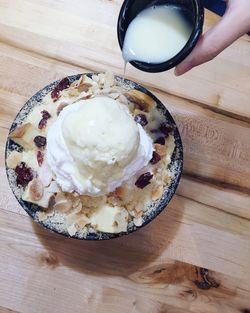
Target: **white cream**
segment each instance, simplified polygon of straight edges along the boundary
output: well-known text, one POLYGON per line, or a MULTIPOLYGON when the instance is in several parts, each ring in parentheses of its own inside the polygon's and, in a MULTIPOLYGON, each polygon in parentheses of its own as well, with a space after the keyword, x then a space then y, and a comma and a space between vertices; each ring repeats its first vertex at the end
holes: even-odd
POLYGON ((179 9, 173 6, 161 5, 148 8, 144 10, 135 17, 130 24, 126 32, 123 48, 123 57, 126 62, 133 61, 140 61, 150 63, 162 63, 172 58, 180 52, 187 42, 191 34, 192 30, 181 14, 179 9))
POLYGON ((151 139, 140 125, 135 123, 126 106, 108 97, 98 97, 88 100, 82 100, 63 109, 56 121, 49 129, 47 137, 47 158, 49 165, 54 173, 57 181, 64 192, 71 192, 75 191, 84 195, 97 196, 105 194, 113 191, 124 182, 130 179, 140 170, 147 165, 152 157, 153 147, 151 139))

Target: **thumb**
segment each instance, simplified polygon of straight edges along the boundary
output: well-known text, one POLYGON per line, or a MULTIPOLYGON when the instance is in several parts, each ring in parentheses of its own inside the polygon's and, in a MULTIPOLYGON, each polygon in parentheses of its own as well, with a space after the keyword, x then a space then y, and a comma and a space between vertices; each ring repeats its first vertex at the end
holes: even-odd
POLYGON ((250 27, 250 22, 249 13, 244 13, 242 8, 238 8, 229 9, 219 23, 204 34, 199 40, 196 46, 189 56, 176 67, 175 71, 175 75, 178 76, 183 74, 190 70, 194 67, 209 61, 215 57, 226 48, 230 45, 237 39, 248 31, 250 27), (246 16, 244 19, 244 15, 246 16))

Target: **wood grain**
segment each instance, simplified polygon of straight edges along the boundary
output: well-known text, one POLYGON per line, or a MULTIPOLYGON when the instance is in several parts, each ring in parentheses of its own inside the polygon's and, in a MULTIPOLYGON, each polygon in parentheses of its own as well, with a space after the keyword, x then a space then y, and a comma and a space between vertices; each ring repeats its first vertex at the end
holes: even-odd
POLYGON ((204 281, 200 274, 200 269, 190 264, 167 259, 161 252, 163 248, 162 241, 157 244, 146 228, 139 232, 128 237, 103 243, 95 242, 91 243, 68 240, 57 235, 51 234, 32 223, 25 217, 17 216, 13 213, 8 213, 8 219, 11 224, 12 228, 2 222, 5 214, 1 210, 0 230, 3 234, 2 238, 4 242, 12 242, 8 245, 1 245, 1 254, 6 261, 0 266, 8 275, 12 282, 12 292, 9 293, 6 276, 1 286, 0 301, 5 306, 11 303, 11 309, 23 312, 33 312, 31 308, 36 308, 36 312, 69 312, 74 305, 74 312, 119 312, 185 312, 203 312, 207 313, 220 312, 238 312, 249 307, 250 286, 239 279, 235 280, 230 274, 224 275, 210 271, 209 280, 217 283, 215 287, 203 290, 200 283, 204 281))
MULTIPOLYGON (((250 190, 250 154, 250 143, 248 138, 250 137, 250 125, 246 122, 239 121, 229 117, 210 111, 184 99, 152 89, 157 96, 163 101, 176 120, 181 133, 184 145, 185 159, 184 167, 186 173, 206 179, 214 180, 220 183, 225 183, 238 187, 250 190), (232 124, 235 129, 232 134, 232 124)), ((69 74, 89 71, 83 68, 64 65, 57 61, 25 52, 19 49, 10 47, 3 44, 0 47, 1 55, 0 64, 1 68, 0 77, 4 91, 2 95, 0 90, 0 106, 6 108, 6 103, 14 108, 13 115, 10 115, 11 110, 8 110, 10 124, 16 114, 15 107, 9 103, 13 101, 13 95, 10 90, 15 90, 15 102, 20 101, 19 107, 22 106, 24 97, 28 97, 51 81, 69 74), (9 72, 7 78, 5 74, 12 63, 15 64, 16 72, 9 72), (51 72, 52 63, 56 72, 51 72), (31 82, 33 77, 37 78, 31 82), (26 80, 22 80, 25 75, 26 80)))
MULTIPOLYGON (((16 114, 28 98, 51 81, 72 74, 89 71, 112 70, 119 74, 124 68, 116 37, 116 18, 121 4, 121 0, 53 0, 0 0, 0 205, 0 313, 67 313, 73 311, 77 313, 118 313, 250 313, 250 307, 250 141, 250 84, 250 53, 249 38, 244 36, 212 62, 196 69, 181 78, 174 77, 172 71, 155 75, 143 73, 129 67, 128 77, 143 84, 161 99, 175 118, 183 139, 185 160, 184 174, 175 196, 165 211, 150 224, 138 232, 116 240, 104 242, 84 242, 67 239, 43 229, 32 221, 18 204, 10 190, 5 173, 4 152, 8 130, 16 114)), ((207 12, 205 30, 214 25, 219 19, 212 14, 207 12)))
MULTIPOLYGON (((123 63, 117 41, 115 28, 121 1, 96 0, 94 6, 89 0, 81 4, 79 0, 71 1, 71 9, 65 1, 57 1, 51 6, 49 1, 32 1, 22 0, 16 1, 0 0, 0 20, 1 30, 0 39, 11 45, 21 47, 26 50, 35 52, 65 62, 91 69, 104 70, 108 68, 118 73, 123 73, 123 63), (109 13, 107 15, 100 9, 105 6, 109 13), (42 28, 39 22, 35 21, 42 21, 42 28)), ((158 74, 156 79, 154 74, 147 74, 136 70, 131 67, 128 68, 128 77, 132 77, 146 84, 185 98, 200 102, 210 107, 238 115, 243 118, 250 118, 249 99, 250 94, 249 79, 249 72, 250 62, 249 57, 250 49, 248 40, 240 40, 229 48, 213 61, 208 64, 201 66, 184 76, 179 78, 174 77, 172 71, 158 74), (240 106, 238 102, 240 98, 240 106)), ((211 26, 212 20, 207 26, 211 26)))

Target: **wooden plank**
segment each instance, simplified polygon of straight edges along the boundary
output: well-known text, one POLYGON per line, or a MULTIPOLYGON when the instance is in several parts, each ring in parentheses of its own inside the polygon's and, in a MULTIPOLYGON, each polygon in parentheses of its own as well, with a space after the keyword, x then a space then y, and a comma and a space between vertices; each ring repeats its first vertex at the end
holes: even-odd
POLYGON ((184 172, 189 175, 200 178, 210 180, 216 183, 226 183, 232 185, 231 187, 241 187, 249 191, 250 187, 249 172, 250 168, 249 166, 250 158, 249 154, 250 148, 250 124, 217 113, 198 106, 187 100, 183 99, 152 89, 152 90, 166 106, 175 119, 183 140, 185 160, 184 161, 184 172))
MULTIPOLYGON (((106 8, 109 13, 105 16, 100 8, 104 8, 104 4, 96 1, 89 5, 80 4, 78 0, 73 3, 71 9, 67 10, 68 6, 67 1, 60 1, 51 6, 49 1, 41 1, 37 2, 20 0, 13 2, 2 0, 0 4, 0 14, 1 40, 6 43, 39 53, 44 55, 87 68, 102 70, 110 69, 122 74, 123 63, 116 36, 116 20, 122 0, 108 3, 106 8), (43 20, 43 28, 35 21, 43 20)), ((128 76, 150 86, 159 88, 170 93, 197 101, 228 114, 234 114, 243 119, 250 117, 249 95, 250 97, 249 74, 250 62, 249 58, 250 48, 248 40, 240 39, 217 58, 208 64, 201 66, 182 77, 175 78, 172 71, 158 74, 156 80, 154 75, 147 74, 136 70, 131 67, 128 68, 128 76)), ((211 25, 209 21, 208 27, 211 25)))
POLYGON ((196 179, 191 179, 185 175, 181 180, 179 187, 178 186, 177 194, 196 201, 197 202, 222 210, 231 214, 239 216, 250 220, 250 213, 249 209, 250 203, 250 197, 249 193, 245 193, 227 188, 217 185, 210 184, 196 179))
POLYGON ((102 242, 83 242, 75 240, 69 240, 44 230, 34 225, 25 217, 18 216, 13 213, 5 213, 0 209, 1 255, 0 268, 5 270, 1 272, 0 303, 5 307, 9 306, 13 310, 28 313, 52 312, 68 313, 74 306, 74 312, 94 312, 98 313, 113 312, 177 312, 198 312, 208 313, 221 312, 238 313, 250 308, 250 287, 248 282, 231 277, 231 272, 224 275, 209 271, 208 279, 220 285, 203 291, 196 281, 203 282, 200 269, 188 264, 168 259, 164 254, 159 256, 159 249, 167 248, 161 238, 158 245, 155 241, 155 234, 150 233, 148 228, 129 236, 112 241, 102 242), (9 225, 4 224, 4 220, 9 220, 9 225), (11 283, 12 293, 8 289, 11 283))
MULTIPOLYGON (((250 273, 249 269, 250 247, 249 207, 250 171, 249 140, 250 96, 249 75, 250 71, 249 38, 245 36, 224 52, 215 60, 180 78, 174 78, 172 71, 151 76, 128 67, 128 77, 149 87, 166 105, 175 118, 182 135, 185 151, 185 174, 174 198, 164 212, 151 223, 138 232, 115 240, 103 242, 87 242, 67 239, 52 233, 33 223, 15 199, 9 188, 4 167, 4 148, 8 130, 17 112, 31 95, 50 82, 66 75, 93 70, 111 70, 122 74, 123 64, 116 37, 116 20, 122 0, 107 1, 101 0, 18 0, 12 1, 0 0, 0 107, 0 313, 67 313, 71 311, 91 313, 185 313, 250 313, 250 273)), ((212 14, 206 14, 206 30, 219 19, 212 14)))
MULTIPOLYGON (((151 241, 152 247, 149 247, 147 253, 153 257, 159 256, 173 259, 197 265, 202 267, 206 266, 216 271, 226 274, 230 272, 230 275, 244 279, 250 275, 248 268, 249 264, 250 250, 249 244, 250 238, 249 220, 228 214, 221 210, 207 206, 181 196, 175 196, 165 211, 152 223, 140 232, 142 248, 143 250, 151 241), (235 259, 236 255, 240 255, 239 259, 235 259), (156 243, 154 238, 158 238, 156 243)), ((9 227, 18 229, 22 232, 23 225, 19 216, 24 214, 14 197, 9 192, 5 177, 0 190, 1 199, 0 206, 3 216, 3 220, 8 221, 4 227, 9 227), (8 213, 16 213, 17 225, 13 226, 8 218, 8 213)), ((131 242, 132 238, 129 235, 127 244, 136 251, 136 243, 131 242)))
MULTIPOLYGON (((250 190, 250 143, 248 139, 250 136, 250 127, 248 123, 231 118, 198 106, 187 100, 152 89, 152 90, 163 102, 174 116, 182 136, 184 147, 185 158, 184 167, 185 173, 207 180, 212 180, 218 183, 223 183, 230 184, 232 188, 242 188, 246 190, 250 190)), ((11 122, 18 110, 27 98, 48 83, 67 74, 72 74, 86 71, 87 70, 79 67, 69 66, 53 60, 39 56, 2 44, 0 47, 0 109, 2 112, 0 120, 1 125, 7 128, 11 125, 11 122), (8 68, 14 63, 17 72, 8 72, 8 68)))

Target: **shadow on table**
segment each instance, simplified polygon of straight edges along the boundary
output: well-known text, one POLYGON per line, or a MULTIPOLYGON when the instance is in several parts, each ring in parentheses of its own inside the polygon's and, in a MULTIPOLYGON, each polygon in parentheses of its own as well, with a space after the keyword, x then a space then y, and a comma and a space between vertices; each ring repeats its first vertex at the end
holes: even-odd
MULTIPOLYGON (((182 208, 177 208, 173 205, 164 211, 153 221, 148 225, 132 234, 108 241, 81 241, 74 239, 70 239, 54 233, 42 228, 39 224, 32 222, 34 230, 43 245, 48 252, 42 253, 38 256, 40 261, 44 265, 48 266, 52 269, 62 264, 80 272, 84 272, 94 275, 108 275, 127 276, 146 266, 162 254, 174 237, 179 227, 182 216, 182 208)), ((176 203, 173 198, 172 203, 176 203)))

